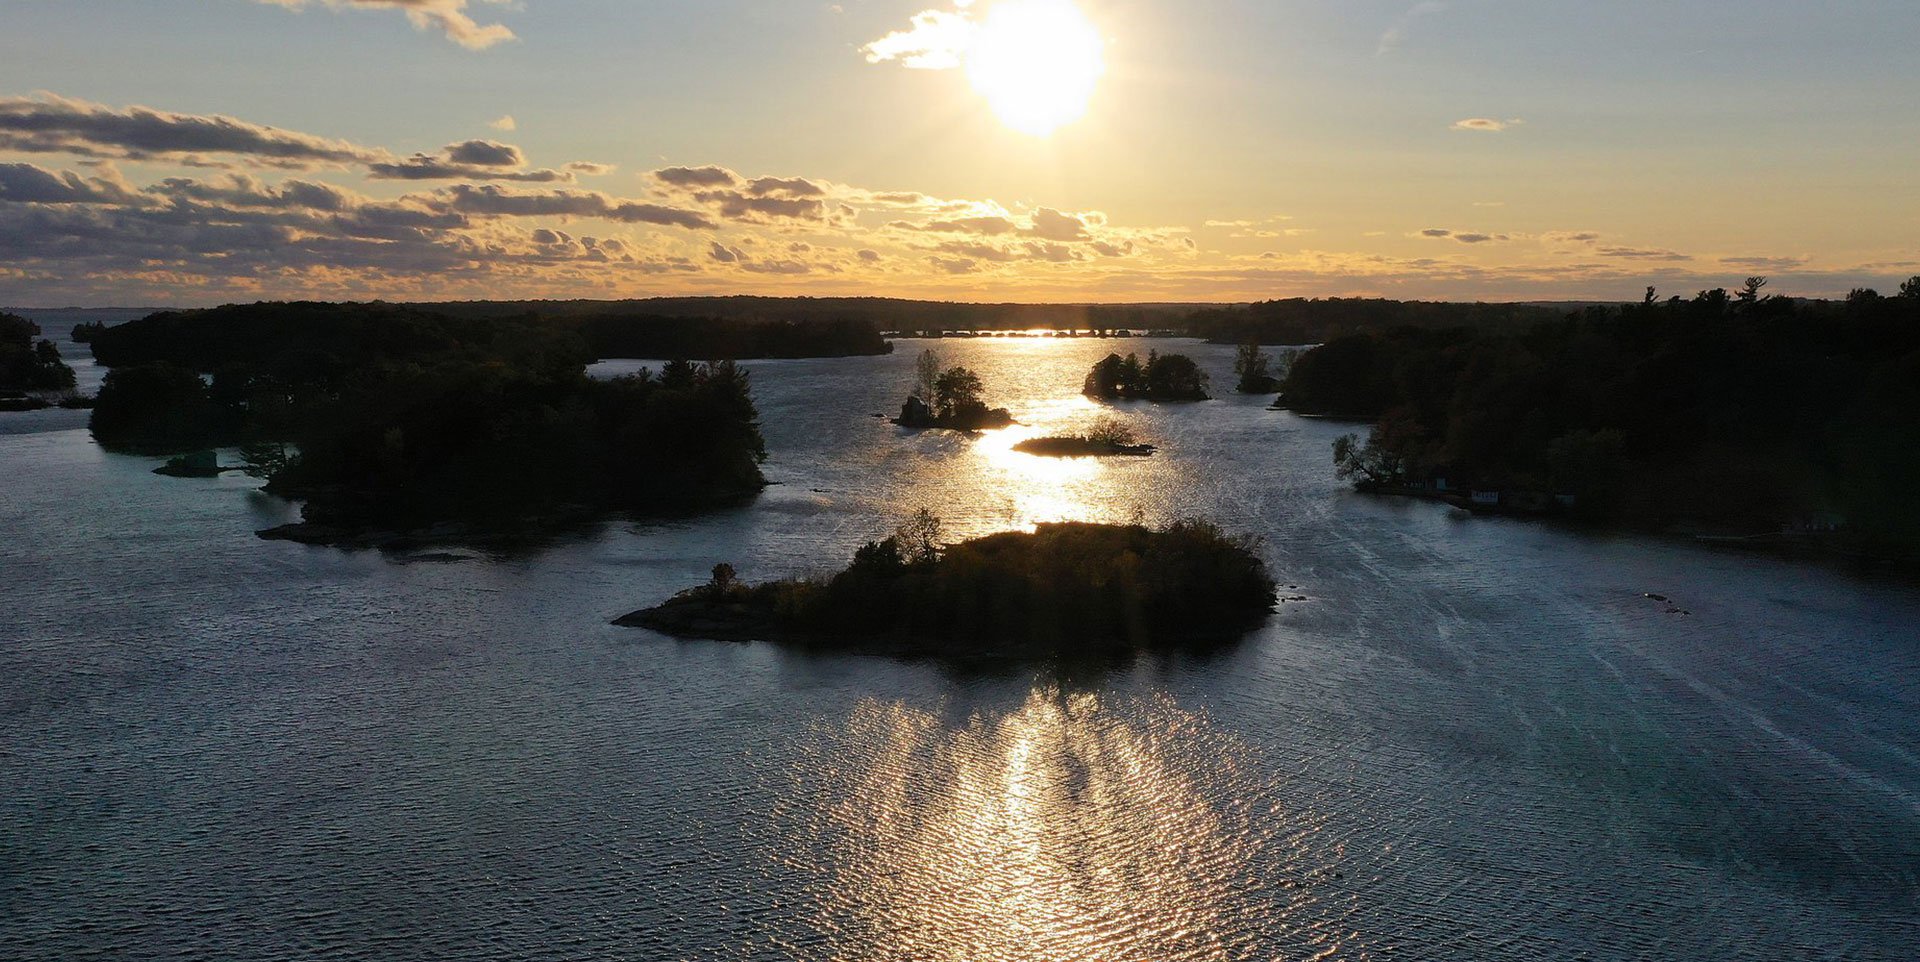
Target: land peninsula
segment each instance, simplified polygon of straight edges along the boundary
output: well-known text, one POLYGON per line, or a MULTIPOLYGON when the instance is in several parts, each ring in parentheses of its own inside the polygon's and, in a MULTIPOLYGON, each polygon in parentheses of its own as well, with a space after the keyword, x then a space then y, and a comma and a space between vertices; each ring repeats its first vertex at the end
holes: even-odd
POLYGON ((1276 586, 1250 540, 1232 537, 1204 520, 1179 522, 1157 530, 1138 525, 1057 523, 940 546, 938 520, 923 510, 887 539, 862 546, 846 569, 830 577, 745 585, 729 565, 716 566, 713 579, 659 605, 625 615, 615 623, 685 638, 769 642, 811 649, 964 659, 1109 655, 1144 650, 1215 646, 1236 639, 1263 622, 1276 604, 1276 586))
POLYGON ((1752 277, 1736 292, 1718 289, 1662 300, 1651 287, 1639 304, 1598 306, 1526 328, 1409 328, 1340 336, 1300 356, 1286 372, 1279 403, 1300 413, 1371 420, 1371 430, 1340 439, 1332 452, 1339 472, 1364 491, 1450 500, 1479 512, 1556 515, 1597 524, 1692 535, 1721 543, 1845 556, 1888 567, 1920 571, 1920 329, 1920 276, 1891 296, 1861 288, 1839 303, 1767 295, 1765 278, 1752 277))

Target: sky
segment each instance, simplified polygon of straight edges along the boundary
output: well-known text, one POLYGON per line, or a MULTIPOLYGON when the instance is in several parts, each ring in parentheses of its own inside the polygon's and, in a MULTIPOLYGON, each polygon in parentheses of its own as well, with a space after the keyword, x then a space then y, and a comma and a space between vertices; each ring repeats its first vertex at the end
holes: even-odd
POLYGON ((1904 0, 943 0, 0 0, 0 305, 198 305, 264 299, 616 298, 690 294, 880 295, 974 301, 1213 302, 1356 295, 1455 300, 1638 300, 1647 285, 1675 295, 1768 275, 1772 292, 1831 297, 1920 274, 1919 2, 1904 0))

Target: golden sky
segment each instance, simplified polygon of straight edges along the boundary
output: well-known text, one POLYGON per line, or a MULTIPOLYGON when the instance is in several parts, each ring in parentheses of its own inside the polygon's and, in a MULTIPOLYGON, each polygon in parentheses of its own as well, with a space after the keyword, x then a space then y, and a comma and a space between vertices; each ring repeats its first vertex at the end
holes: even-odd
POLYGON ((1920 122, 1913 118, 1920 4, 1722 0, 1686 4, 1560 0, 1192 0, 844 0, 840 3, 752 0, 209 0, 186 7, 136 0, 0 3, 0 305, 198 304, 269 297, 439 299, 765 293, 1053 301, 1226 301, 1361 294, 1446 300, 1637 299, 1646 284, 1677 294, 1770 274, 1774 291, 1826 297, 1920 273, 1920 122))

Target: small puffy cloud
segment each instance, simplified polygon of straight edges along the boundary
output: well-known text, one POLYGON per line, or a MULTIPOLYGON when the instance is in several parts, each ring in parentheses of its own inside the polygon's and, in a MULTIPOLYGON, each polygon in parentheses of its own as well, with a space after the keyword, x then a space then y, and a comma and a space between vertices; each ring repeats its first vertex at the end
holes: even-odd
POLYGON ((649 176, 656 181, 669 187, 694 188, 731 187, 739 182, 738 176, 726 168, 715 166, 697 167, 670 167, 652 171, 649 176))
POLYGON ((615 165, 581 161, 577 161, 564 165, 567 171, 587 176, 605 176, 613 173, 619 168, 615 165))
POLYGON ((1448 229, 1430 228, 1421 231, 1415 236, 1431 239, 1450 240, 1465 244, 1474 245, 1498 241, 1502 242, 1512 240, 1511 235, 1480 232, 1461 232, 1448 229))
MULTIPOLYGON (((908 69, 945 70, 961 67, 976 26, 963 12, 927 10, 912 16, 910 29, 892 32, 861 49, 869 63, 897 62, 908 69)), ((957 5, 964 8, 970 3, 962 2, 957 5)))
POLYGON ((747 183, 746 192, 756 197, 773 196, 783 196, 797 198, 816 198, 826 196, 827 190, 823 186, 803 178, 760 177, 747 183))
POLYGON ((487 140, 470 140, 446 146, 445 151, 448 159, 455 163, 486 167, 516 168, 524 165, 524 158, 520 150, 515 146, 487 140))
POLYGON ((1517 118, 1505 120, 1480 117, 1457 120, 1449 128, 1456 131, 1492 133, 1503 132, 1515 126, 1521 125, 1524 121, 1517 118))
POLYGON ((857 250, 857 256, 860 260, 871 263, 881 261, 881 256, 878 251, 868 248, 857 250))
POLYGON ((506 132, 511 132, 517 129, 517 122, 512 115, 505 115, 489 122, 488 126, 495 130, 506 132))
POLYGON ((469 0, 255 0, 296 11, 315 4, 337 9, 385 9, 403 11, 416 28, 424 30, 437 30, 450 40, 468 49, 481 50, 518 38, 509 28, 500 24, 481 25, 464 12, 469 0))

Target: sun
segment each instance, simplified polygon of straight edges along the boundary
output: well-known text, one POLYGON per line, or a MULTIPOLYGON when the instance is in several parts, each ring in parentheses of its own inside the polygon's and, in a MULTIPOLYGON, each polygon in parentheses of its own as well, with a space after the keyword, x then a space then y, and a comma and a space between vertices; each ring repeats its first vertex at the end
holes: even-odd
POLYGON ((1105 69, 1104 42, 1097 28, 1072 0, 1002 0, 994 5, 972 33, 965 56, 965 68, 971 84, 1008 128, 1042 138, 1083 117, 1105 69))

